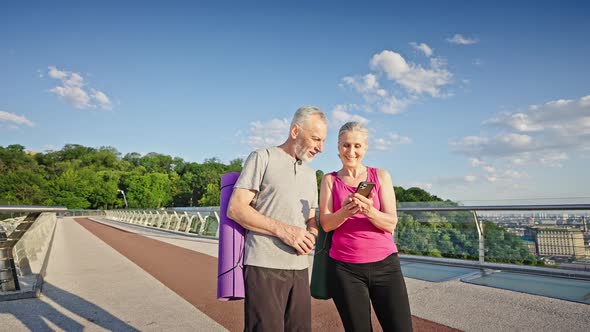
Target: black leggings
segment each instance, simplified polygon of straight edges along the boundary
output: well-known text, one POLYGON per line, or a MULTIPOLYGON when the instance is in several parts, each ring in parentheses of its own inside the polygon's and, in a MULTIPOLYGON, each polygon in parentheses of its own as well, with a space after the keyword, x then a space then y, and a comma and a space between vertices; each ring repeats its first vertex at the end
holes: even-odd
POLYGON ((398 254, 392 254, 380 262, 356 264, 343 262, 332 259, 333 277, 332 290, 333 298, 346 331, 372 331, 371 320, 371 302, 384 332, 395 331, 412 331, 412 322, 407 292, 404 279, 401 270, 398 254))

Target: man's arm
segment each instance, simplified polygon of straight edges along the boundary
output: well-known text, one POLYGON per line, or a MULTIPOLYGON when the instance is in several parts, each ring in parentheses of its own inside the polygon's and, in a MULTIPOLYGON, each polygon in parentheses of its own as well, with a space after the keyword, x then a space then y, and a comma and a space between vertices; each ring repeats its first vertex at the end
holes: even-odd
MULTIPOLYGON (((313 235, 315 240, 316 240, 317 240, 317 236, 319 235, 319 231, 317 226, 316 217, 316 210, 317 209, 314 208, 310 209, 310 213, 309 218, 306 223, 307 227, 307 231, 313 235)), ((314 240, 314 245, 315 243, 315 241, 314 240)))
POLYGON ((312 250, 315 242, 313 235, 304 229, 298 227, 285 224, 264 215, 255 210, 250 204, 256 193, 255 191, 241 188, 235 188, 232 194, 228 207, 227 216, 236 222, 246 229, 256 232, 277 237, 286 244, 292 247, 300 254, 307 254, 312 250))

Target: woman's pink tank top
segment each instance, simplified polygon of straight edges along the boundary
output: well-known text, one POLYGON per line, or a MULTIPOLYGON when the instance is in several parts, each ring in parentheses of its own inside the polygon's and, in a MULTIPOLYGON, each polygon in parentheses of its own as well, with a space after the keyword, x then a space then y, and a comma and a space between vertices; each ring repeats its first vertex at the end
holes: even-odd
MULTIPOLYGON (((367 263, 381 261, 393 253, 397 253, 397 248, 394 242, 392 234, 375 227, 364 214, 358 213, 348 218, 341 226, 334 230, 330 252, 330 257, 337 260, 350 263, 367 263)), ((333 212, 338 211, 341 207, 343 202, 350 194, 354 193, 356 188, 345 184, 341 179, 337 177, 337 173, 333 171, 333 186, 332 190, 333 208, 333 212)), ((379 193, 380 185, 376 168, 367 167, 367 181, 374 182, 375 186, 373 190, 373 205, 377 210, 381 210, 381 205, 378 193, 379 193)))

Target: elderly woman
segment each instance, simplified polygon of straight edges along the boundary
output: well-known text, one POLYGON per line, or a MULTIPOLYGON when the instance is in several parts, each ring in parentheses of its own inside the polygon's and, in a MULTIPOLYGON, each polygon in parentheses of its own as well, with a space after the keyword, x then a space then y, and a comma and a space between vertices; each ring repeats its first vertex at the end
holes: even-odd
POLYGON ((322 228, 326 231, 334 231, 330 252, 333 282, 331 292, 334 301, 346 331, 372 331, 371 322, 371 304, 384 331, 412 331, 412 324, 407 292, 401 269, 396 246, 392 234, 398 222, 394 189, 390 175, 386 170, 364 166, 362 160, 368 148, 368 130, 362 123, 348 122, 339 129, 338 144, 339 157, 342 163, 342 169, 325 175, 322 181, 320 195, 320 220, 322 228), (356 187, 363 181, 376 183, 368 197, 355 193, 356 187))

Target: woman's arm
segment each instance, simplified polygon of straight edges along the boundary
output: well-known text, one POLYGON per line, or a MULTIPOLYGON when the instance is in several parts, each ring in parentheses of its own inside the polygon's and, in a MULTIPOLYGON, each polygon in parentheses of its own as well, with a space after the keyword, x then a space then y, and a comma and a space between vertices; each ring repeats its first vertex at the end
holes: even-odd
POLYGON ((371 223, 378 228, 388 232, 392 232, 395 230, 398 220, 395 194, 391 178, 388 172, 382 169, 377 169, 377 175, 381 185, 378 193, 381 207, 381 211, 375 209, 372 203, 372 195, 367 198, 357 194, 354 195, 354 199, 359 201, 360 212, 367 216, 371 223))
POLYGON ((337 228, 345 222, 347 218, 357 213, 359 210, 358 206, 354 203, 351 197, 347 198, 346 202, 342 202, 342 208, 337 211, 333 212, 333 197, 332 192, 334 180, 332 174, 325 174, 322 180, 320 191, 320 202, 319 206, 320 210, 320 223, 324 231, 327 232, 331 231, 337 228))

